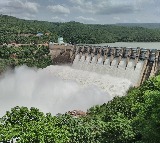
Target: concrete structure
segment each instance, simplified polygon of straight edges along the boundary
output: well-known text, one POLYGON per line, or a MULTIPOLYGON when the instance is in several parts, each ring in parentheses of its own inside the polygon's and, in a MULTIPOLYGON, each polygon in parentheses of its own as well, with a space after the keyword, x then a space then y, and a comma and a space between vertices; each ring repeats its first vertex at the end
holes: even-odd
MULTIPOLYGON (((156 75, 160 68, 160 51, 155 49, 155 50, 136 48, 116 47, 100 46, 77 45, 74 46, 68 45, 68 47, 63 46, 65 47, 59 45, 59 48, 57 45, 57 50, 55 48, 54 51, 58 51, 59 49, 59 53, 54 54, 53 60, 55 64, 60 64, 63 58, 66 63, 73 63, 74 67, 76 63, 81 64, 87 64, 88 67, 92 66, 93 67, 94 66, 98 69, 95 71, 102 70, 99 72, 109 74, 113 76, 116 76, 126 78, 130 80, 131 80, 134 85, 134 86, 138 86, 144 82, 147 79, 152 76, 156 75), (65 59, 66 55, 69 59, 65 59), (78 60, 74 57, 78 56, 78 60), (83 60, 81 59, 83 56, 83 60)), ((91 72, 94 69, 90 68, 91 72)))
MULTIPOLYGON (((159 68, 159 55, 160 51, 156 50, 143 49, 139 48, 113 47, 102 47, 84 46, 77 46, 75 54, 80 54, 80 59, 84 54, 88 53, 87 54, 91 55, 91 62, 94 56, 95 57, 96 55, 96 60, 95 64, 101 64, 101 67, 105 65, 106 69, 106 71, 109 69, 110 71, 105 72, 114 76, 122 77, 126 78, 130 80, 134 83, 135 86, 139 86, 141 84, 147 79, 152 76, 153 76, 158 72, 159 68), (101 62, 98 62, 100 58, 103 59, 101 62)), ((85 54, 85 60, 87 56, 85 54)))
POLYGON ((50 43, 49 46, 51 58, 53 59, 53 64, 67 64, 72 62, 71 55, 70 56, 70 51, 73 51, 74 48, 75 50, 74 45, 66 44, 59 45, 58 43, 50 43))

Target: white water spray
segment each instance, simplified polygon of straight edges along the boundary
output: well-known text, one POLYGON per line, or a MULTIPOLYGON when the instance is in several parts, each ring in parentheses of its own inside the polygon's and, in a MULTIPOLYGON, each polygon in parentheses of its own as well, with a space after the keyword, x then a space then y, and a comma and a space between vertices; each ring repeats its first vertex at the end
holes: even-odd
MULTIPOLYGON (((121 96, 125 94, 126 90, 131 86, 131 82, 125 79, 119 78, 115 78, 108 75, 97 74, 97 73, 75 69, 71 67, 65 66, 50 66, 44 69, 40 69, 38 70, 24 66, 15 69, 14 72, 8 72, 3 75, 0 79, 0 117, 4 115, 6 111, 11 109, 12 107, 19 106, 35 107, 46 113, 47 112, 51 112, 52 114, 63 113, 67 112, 67 111, 76 109, 85 111, 92 106, 106 102, 110 100, 115 96, 121 96)), ((84 64, 88 64, 85 61, 84 64)))
POLYGON ((126 68, 126 59, 122 59, 118 66, 118 58, 113 59, 110 66, 110 57, 109 57, 104 61, 104 65, 103 63, 103 59, 104 57, 102 56, 98 58, 97 57, 97 56, 92 57, 92 59, 89 63, 89 59, 91 59, 91 56, 86 56, 86 60, 85 61, 85 56, 83 55, 82 54, 81 58, 79 54, 77 54, 74 61, 73 62, 73 68, 77 69, 86 70, 87 68, 87 71, 94 72, 101 74, 106 75, 106 74, 111 76, 120 78, 127 79, 131 81, 133 85, 137 85, 137 84, 139 81, 141 74, 141 73, 144 63, 143 61, 139 61, 136 66, 136 68, 134 68, 135 62, 134 60, 130 59, 126 68))

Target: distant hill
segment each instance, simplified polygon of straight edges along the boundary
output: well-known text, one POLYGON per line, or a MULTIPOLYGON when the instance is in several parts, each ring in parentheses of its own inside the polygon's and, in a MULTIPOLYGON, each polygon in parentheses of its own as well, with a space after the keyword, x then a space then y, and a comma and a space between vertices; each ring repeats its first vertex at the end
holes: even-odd
POLYGON ((69 42, 74 43, 79 43, 94 44, 103 43, 126 42, 160 42, 160 23, 158 28, 158 24, 143 24, 133 23, 120 24, 122 23, 116 24, 107 24, 103 25, 99 24, 85 24, 78 22, 72 21, 63 23, 57 22, 52 22, 33 20, 29 20, 19 19, 15 17, 4 15, 0 15, 0 45, 4 43, 21 43, 25 44, 32 43, 45 43, 51 41, 53 42, 57 42, 58 37, 61 36, 64 38, 64 42, 69 43, 69 42), (38 32, 44 34, 41 36, 36 36, 38 32))
POLYGON ((145 28, 154 29, 160 28, 160 23, 118 23, 114 25, 119 26, 133 27, 141 27, 145 28))

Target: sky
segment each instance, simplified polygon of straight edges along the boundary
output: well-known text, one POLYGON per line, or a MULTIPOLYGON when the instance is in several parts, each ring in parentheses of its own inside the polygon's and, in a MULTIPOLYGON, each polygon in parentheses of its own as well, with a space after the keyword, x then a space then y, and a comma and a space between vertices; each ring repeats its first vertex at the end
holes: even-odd
POLYGON ((98 24, 104 24, 127 23, 160 23, 160 0, 0 0, 0 14, 4 14, 13 16, 24 19, 31 20, 40 20, 54 22, 64 22, 75 21, 83 23, 98 24))

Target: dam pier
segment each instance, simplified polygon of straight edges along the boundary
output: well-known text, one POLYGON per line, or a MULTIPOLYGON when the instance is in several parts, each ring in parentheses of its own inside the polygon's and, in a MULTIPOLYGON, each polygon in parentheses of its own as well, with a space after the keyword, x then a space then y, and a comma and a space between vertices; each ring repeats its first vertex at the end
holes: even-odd
POLYGON ((144 81, 150 77, 155 75, 159 72, 160 68, 160 50, 154 49, 144 49, 139 47, 135 48, 119 47, 99 46, 85 45, 63 46, 63 48, 61 45, 50 48, 53 54, 52 53, 53 63, 56 64, 72 64, 72 67, 80 70, 84 70, 96 72, 102 74, 108 74, 115 77, 122 77, 128 79, 132 82, 134 86, 138 86, 144 82, 144 81))

